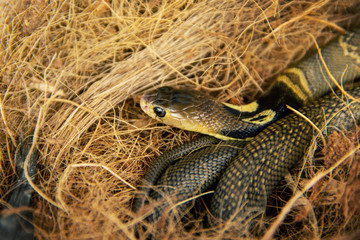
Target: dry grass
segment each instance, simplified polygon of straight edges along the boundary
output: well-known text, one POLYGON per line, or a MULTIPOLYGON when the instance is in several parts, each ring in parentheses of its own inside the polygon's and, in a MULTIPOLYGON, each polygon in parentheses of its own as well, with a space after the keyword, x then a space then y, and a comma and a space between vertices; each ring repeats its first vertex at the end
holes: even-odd
MULTIPOLYGON (((178 0, 168 1, 52 0, 11 0, 0 2, 0 18, 1 34, 0 57, 1 163, 0 173, 2 204, 8 191, 11 177, 14 173, 13 158, 18 136, 36 129, 35 142, 40 152, 38 163, 39 173, 35 182, 37 193, 35 211, 36 236, 40 239, 64 238, 75 239, 93 238, 112 239, 134 239, 133 224, 142 219, 134 218, 129 208, 136 183, 152 160, 164 151, 193 138, 194 134, 160 125, 146 117, 139 109, 137 96, 147 90, 164 85, 178 86, 183 85, 204 89, 220 99, 236 103, 243 103, 243 96, 250 101, 270 83, 264 80, 276 75, 290 63, 302 57, 313 44, 310 34, 322 45, 345 27, 356 24, 360 2, 356 0, 337 1, 323 0, 302 0, 286 1, 270 0, 224 1, 213 0, 195 1, 178 0)), ((279 238, 315 238, 336 236, 350 233, 359 228, 359 205, 353 200, 358 198, 358 164, 354 161, 349 165, 340 168, 327 179, 320 181, 307 196, 307 206, 294 213, 293 221, 280 228, 279 238), (335 193, 335 200, 327 197, 326 191, 315 191, 318 189, 336 191, 338 183, 345 192, 335 193)), ((181 225, 173 226, 165 237, 190 237, 214 238, 223 232, 204 232, 196 226, 186 232, 181 225)), ((309 166, 308 177, 314 176, 318 170, 309 166)))

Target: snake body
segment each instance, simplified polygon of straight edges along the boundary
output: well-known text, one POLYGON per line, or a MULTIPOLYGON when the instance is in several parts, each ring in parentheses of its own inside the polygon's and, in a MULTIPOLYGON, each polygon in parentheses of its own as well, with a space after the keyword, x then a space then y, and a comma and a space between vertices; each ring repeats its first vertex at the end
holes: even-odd
MULTIPOLYGON (((360 103, 356 101, 352 101, 341 95, 341 93, 338 95, 332 94, 324 97, 320 100, 308 106, 303 107, 299 111, 302 115, 306 116, 310 122, 306 121, 303 116, 293 113, 283 118, 272 124, 259 134, 245 146, 241 153, 226 169, 217 185, 214 195, 211 201, 211 213, 217 218, 226 221, 235 214, 240 217, 256 214, 264 210, 268 197, 284 176, 306 153, 309 146, 314 135, 329 133, 335 128, 343 130, 348 129, 356 123, 354 119, 360 120, 360 103), (317 132, 315 126, 322 132, 317 132)), ((360 98, 360 88, 357 88, 352 91, 347 92, 354 98, 360 98)))
MULTIPOLYGON (((216 184, 215 192, 210 204, 211 214, 220 220, 243 219, 247 216, 261 213, 265 208, 267 199, 274 188, 284 176, 305 154, 316 131, 310 121, 319 129, 334 126, 346 129, 354 124, 354 119, 360 119, 360 103, 333 93, 315 101, 336 85, 351 81, 360 76, 360 34, 355 31, 343 35, 322 49, 322 55, 314 54, 306 57, 300 62, 284 71, 266 93, 254 102, 241 106, 220 103, 210 97, 200 103, 198 99, 203 99, 202 93, 165 87, 146 94, 142 99, 141 106, 149 115, 165 123, 185 129, 193 130, 229 141, 215 142, 207 142, 187 151, 172 150, 169 155, 176 157, 161 157, 154 165, 163 166, 158 172, 154 166, 144 178, 149 180, 148 184, 158 186, 160 191, 150 191, 150 199, 157 200, 168 194, 175 194, 174 203, 208 190, 216 184), (299 111, 309 119, 306 120, 301 116, 288 110, 287 105, 297 108, 305 104, 299 111), (234 139, 249 139, 248 143, 234 139)), ((349 92, 354 98, 360 98, 360 87, 349 92)), ((163 205, 156 210, 152 220, 156 219, 161 213, 163 205)), ((181 211, 190 203, 179 206, 181 211)), ((139 209, 140 204, 135 204, 135 211, 139 209)))

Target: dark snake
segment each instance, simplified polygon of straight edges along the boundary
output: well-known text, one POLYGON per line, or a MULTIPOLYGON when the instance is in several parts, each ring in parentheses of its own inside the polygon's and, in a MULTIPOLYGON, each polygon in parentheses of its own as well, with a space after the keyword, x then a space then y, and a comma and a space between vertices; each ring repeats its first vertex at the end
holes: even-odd
POLYGON ((143 179, 133 209, 136 213, 143 205, 144 201, 157 202, 163 200, 162 204, 155 208, 147 220, 154 221, 159 217, 165 208, 178 203, 177 212, 182 212, 190 206, 191 202, 185 200, 215 187, 215 191, 210 201, 210 213, 220 222, 245 220, 264 211, 269 196, 291 168, 303 158, 315 135, 328 133, 335 129, 349 129, 360 117, 360 104, 356 99, 360 99, 360 88, 355 88, 346 92, 332 90, 352 81, 360 76, 360 30, 356 29, 340 36, 327 45, 318 53, 308 55, 301 61, 285 70, 274 82, 272 86, 257 100, 247 105, 239 106, 219 102, 198 91, 165 87, 159 88, 144 95, 141 101, 141 108, 153 118, 170 125, 189 130, 200 132, 208 135, 174 149, 159 157, 148 170, 143 179), (295 113, 289 107, 299 109, 299 113, 295 113), (164 198, 164 196, 174 196, 171 198, 164 198))

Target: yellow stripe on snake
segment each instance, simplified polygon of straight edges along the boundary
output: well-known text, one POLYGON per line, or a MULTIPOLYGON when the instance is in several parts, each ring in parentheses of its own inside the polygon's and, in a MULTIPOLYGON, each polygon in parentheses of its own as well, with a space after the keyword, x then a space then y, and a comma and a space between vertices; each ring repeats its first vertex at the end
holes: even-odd
MULTIPOLYGON (((324 134, 330 132, 334 128, 347 129, 354 125, 355 121, 360 119, 360 103, 354 100, 360 98, 360 87, 347 92, 354 98, 330 90, 360 77, 360 33, 358 29, 340 36, 321 50, 321 56, 317 53, 309 55, 292 67, 288 68, 274 82, 270 89, 256 101, 246 105, 238 106, 219 102, 198 91, 163 87, 145 94, 141 100, 141 107, 150 116, 166 124, 188 130, 195 131, 208 135, 179 147, 163 155, 150 167, 143 180, 140 189, 146 197, 138 194, 133 207, 134 211, 139 211, 145 199, 160 200, 165 195, 174 194, 173 205, 215 187, 215 191, 210 201, 210 212, 219 222, 230 221, 243 222, 264 212, 269 195, 293 166, 301 161, 315 135, 319 134, 318 129, 324 134), (303 107, 298 110, 303 116, 289 110, 287 105, 296 108, 303 107), (156 191, 151 186, 158 186, 156 191), (248 141, 238 141, 244 138, 248 141), (328 92, 332 93, 324 96, 328 92)), ((158 218, 168 203, 163 203, 146 219, 151 222, 158 218)), ((186 201, 177 207, 179 213, 189 207, 190 201, 186 201)))

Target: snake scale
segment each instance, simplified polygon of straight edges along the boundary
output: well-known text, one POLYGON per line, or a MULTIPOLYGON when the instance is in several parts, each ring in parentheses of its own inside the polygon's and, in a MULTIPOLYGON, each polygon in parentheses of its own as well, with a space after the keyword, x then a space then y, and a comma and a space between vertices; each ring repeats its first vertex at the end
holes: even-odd
MULTIPOLYGON (((218 221, 240 221, 259 214, 264 211, 268 197, 284 176, 294 165, 302 159, 315 135, 328 133, 334 128, 347 129, 354 125, 355 121, 360 119, 360 103, 354 100, 360 98, 360 87, 347 91, 351 98, 341 92, 333 92, 323 97, 322 96, 338 85, 352 81, 360 76, 360 31, 356 29, 337 38, 321 50, 321 56, 317 53, 309 55, 295 65, 287 69, 275 80, 273 85, 256 101, 246 105, 238 106, 218 102, 214 99, 206 97, 202 92, 164 87, 145 94, 141 102, 142 109, 152 117, 170 125, 210 135, 178 147, 163 155, 150 167, 143 180, 140 189, 149 201, 157 202, 163 199, 163 203, 158 205, 147 220, 154 221, 161 215, 163 209, 177 203, 177 211, 181 213, 190 206, 191 202, 185 200, 205 191, 216 188, 210 202, 210 212, 218 221), (289 110, 288 106, 299 109, 300 115, 289 110), (237 139, 247 139, 241 142, 237 139)), ((139 193, 132 209, 137 212, 141 207, 145 198, 139 193)))

